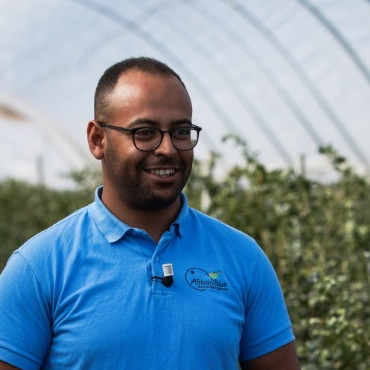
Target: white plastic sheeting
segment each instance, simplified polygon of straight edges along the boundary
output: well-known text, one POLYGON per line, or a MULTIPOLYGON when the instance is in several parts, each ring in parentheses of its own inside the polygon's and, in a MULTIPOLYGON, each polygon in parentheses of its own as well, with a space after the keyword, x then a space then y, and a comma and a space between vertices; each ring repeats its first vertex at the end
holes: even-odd
POLYGON ((10 176, 62 187, 66 184, 60 174, 94 163, 88 152, 85 136, 86 123, 93 115, 93 94, 98 79, 108 66, 127 57, 143 55, 155 57, 167 63, 181 75, 193 100, 195 123, 203 127, 196 155, 201 159, 206 158, 210 150, 223 152, 225 162, 231 164, 240 159, 232 144, 222 144, 221 137, 231 132, 244 138, 252 151, 257 152, 264 163, 272 167, 289 165, 299 168, 301 155, 305 157, 307 174, 318 177, 324 176, 328 169, 326 160, 317 154, 318 145, 331 144, 362 172, 369 171, 370 158, 370 0, 211 0, 109 0, 28 0, 22 1, 0 0, 0 127, 2 134, 0 178, 10 176), (9 114, 8 108, 16 114, 9 114))

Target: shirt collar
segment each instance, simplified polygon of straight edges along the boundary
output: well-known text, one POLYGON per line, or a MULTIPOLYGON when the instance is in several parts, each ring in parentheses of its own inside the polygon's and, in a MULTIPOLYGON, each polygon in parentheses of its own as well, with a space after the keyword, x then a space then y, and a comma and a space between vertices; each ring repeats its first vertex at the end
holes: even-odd
MULTIPOLYGON (((121 239, 130 230, 135 229, 121 221, 108 210, 101 200, 101 196, 103 189, 102 185, 95 190, 95 200, 89 207, 89 213, 102 234, 105 236, 109 243, 113 243, 121 239)), ((187 199, 184 193, 180 194, 182 207, 176 219, 171 225, 170 230, 181 236, 181 225, 183 225, 187 217, 189 212, 187 199)))
POLYGON ((182 206, 180 212, 177 217, 175 221, 172 223, 171 227, 175 227, 174 228, 176 232, 180 237, 182 236, 181 231, 184 227, 185 220, 186 220, 189 213, 189 210, 187 198, 185 194, 181 193, 180 195, 181 201, 182 206))
POLYGON ((103 186, 101 186, 96 189, 95 194, 95 200, 89 207, 89 211, 91 216, 95 222, 101 233, 105 236, 109 243, 113 243, 117 241, 125 235, 128 230, 132 229, 131 227, 122 222, 109 211, 106 207, 101 200, 101 196, 103 188, 103 186))

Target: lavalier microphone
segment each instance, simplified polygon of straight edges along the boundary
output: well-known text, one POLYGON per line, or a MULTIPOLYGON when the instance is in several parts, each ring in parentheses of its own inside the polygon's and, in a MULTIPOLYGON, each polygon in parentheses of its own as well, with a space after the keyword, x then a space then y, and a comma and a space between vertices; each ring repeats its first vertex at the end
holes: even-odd
POLYGON ((163 285, 167 287, 173 286, 172 285, 174 280, 173 279, 173 274, 174 276, 172 264, 168 263, 170 264, 164 264, 162 265, 163 273, 163 277, 154 276, 153 275, 152 280, 160 280, 163 285))

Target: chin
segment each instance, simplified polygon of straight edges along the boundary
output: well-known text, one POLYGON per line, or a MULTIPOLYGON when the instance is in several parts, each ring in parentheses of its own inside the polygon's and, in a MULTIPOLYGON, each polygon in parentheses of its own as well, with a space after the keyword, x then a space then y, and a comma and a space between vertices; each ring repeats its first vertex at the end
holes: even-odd
POLYGON ((170 197, 158 196, 153 195, 153 196, 142 201, 138 208, 140 208, 144 210, 152 211, 165 209, 173 205, 179 197, 179 193, 178 195, 170 197))

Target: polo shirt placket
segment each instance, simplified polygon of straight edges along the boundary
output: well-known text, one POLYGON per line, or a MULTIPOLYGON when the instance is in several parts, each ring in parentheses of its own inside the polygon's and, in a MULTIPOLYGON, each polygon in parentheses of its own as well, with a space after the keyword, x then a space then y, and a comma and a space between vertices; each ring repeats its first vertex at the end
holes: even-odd
POLYGON ((173 239, 177 237, 174 225, 172 225, 170 231, 166 231, 162 236, 160 240, 155 249, 151 259, 148 265, 148 272, 150 275, 152 293, 164 295, 168 295, 173 293, 173 285, 169 287, 164 286, 160 279, 153 279, 153 277, 158 277, 162 278, 164 275, 163 268, 163 264, 172 263, 172 261, 169 261, 167 256, 164 260, 163 253, 166 248, 169 253, 173 239))

